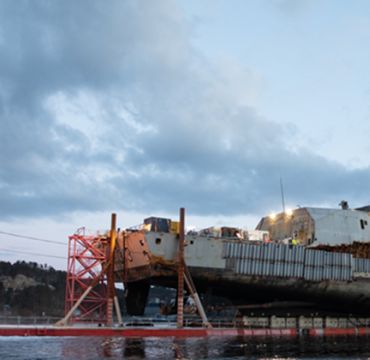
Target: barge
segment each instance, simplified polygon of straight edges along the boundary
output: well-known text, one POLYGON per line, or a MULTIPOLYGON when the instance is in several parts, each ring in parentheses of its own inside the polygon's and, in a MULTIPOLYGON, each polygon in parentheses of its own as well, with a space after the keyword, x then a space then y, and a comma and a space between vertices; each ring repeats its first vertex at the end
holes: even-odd
POLYGON ((250 337, 287 337, 310 336, 370 335, 370 318, 346 317, 297 316, 281 317, 274 316, 244 316, 235 321, 227 322, 218 320, 211 321, 212 328, 203 328, 201 323, 196 324, 193 320, 186 322, 184 327, 178 328, 174 322, 158 322, 145 318, 140 318, 115 326, 106 326, 102 324, 75 324, 71 326, 41 325, 0 325, 0 336, 51 336, 55 337, 76 336, 92 336, 138 338, 153 337, 250 337))

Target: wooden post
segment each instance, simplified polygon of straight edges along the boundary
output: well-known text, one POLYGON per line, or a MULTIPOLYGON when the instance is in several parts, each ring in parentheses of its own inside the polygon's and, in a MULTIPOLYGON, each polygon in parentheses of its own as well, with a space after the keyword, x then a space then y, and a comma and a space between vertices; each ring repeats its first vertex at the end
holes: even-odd
POLYGON ((184 226, 185 218, 185 209, 180 207, 180 213, 179 234, 179 238, 178 261, 178 279, 177 302, 177 327, 182 329, 183 325, 183 318, 184 286, 184 253, 185 231, 185 224, 184 226))
POLYGON ((210 328, 212 328, 212 326, 208 320, 207 316, 204 309, 194 284, 189 270, 184 261, 184 269, 185 281, 190 293, 195 303, 198 310, 200 317, 201 315, 203 326, 210 328))
POLYGON ((111 226, 109 244, 109 260, 110 264, 108 268, 108 277, 107 275, 108 282, 107 287, 108 285, 107 314, 107 325, 112 327, 113 323, 113 307, 115 294, 114 277, 114 259, 116 243, 116 236, 117 238, 116 229, 116 214, 112 212, 111 222, 111 226))

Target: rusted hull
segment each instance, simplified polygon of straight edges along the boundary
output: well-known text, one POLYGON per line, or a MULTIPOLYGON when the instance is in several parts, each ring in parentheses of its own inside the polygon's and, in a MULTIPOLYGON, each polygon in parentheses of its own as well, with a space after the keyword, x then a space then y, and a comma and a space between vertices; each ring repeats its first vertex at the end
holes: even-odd
MULTIPOLYGON (((223 239, 218 238, 190 237, 186 238, 185 260, 199 293, 207 292, 230 299, 235 304, 244 304, 260 302, 287 301, 297 301, 312 302, 323 308, 341 310, 350 313, 370 313, 370 279, 358 277, 352 281, 336 281, 332 280, 312 281, 298 277, 296 278, 272 276, 260 276, 240 274, 228 269, 222 255, 223 239)), ((125 261, 116 261, 116 280, 122 279, 129 290, 127 296, 131 304, 140 303, 140 306, 132 311, 128 307, 129 313, 140 316, 139 308, 144 310, 148 284, 177 288, 177 247, 178 239, 172 234, 136 232, 121 240, 121 247, 125 261), (141 287, 137 284, 146 284, 142 291, 138 296, 141 287), (130 287, 136 289, 130 292, 130 287)), ((362 245, 361 252, 366 252, 367 248, 362 245)))
MULTIPOLYGON (((293 301, 298 301, 313 302, 328 308, 340 309, 355 313, 357 311, 370 313, 370 281, 366 279, 359 279, 350 283, 328 281, 318 282, 311 282, 300 279, 282 279, 262 277, 255 277, 235 274, 224 270, 207 269, 190 267, 191 274, 199 292, 209 292, 213 294, 225 297, 231 300, 236 304, 244 304, 256 302, 282 301, 286 300, 293 301)), ((174 270, 171 275, 167 268, 164 272, 160 271, 154 273, 150 281, 152 284, 172 287, 176 287, 176 278, 174 270)))
MULTIPOLYGON (((299 301, 316 303, 318 308, 356 313, 370 313, 370 281, 362 278, 350 283, 328 281, 318 282, 311 282, 300 279, 282 279, 240 275, 224 270, 196 267, 188 267, 191 273, 197 289, 201 293, 209 293, 227 298, 237 305, 251 303, 281 301, 299 301)), ((146 283, 153 285, 176 288, 177 282, 176 266, 171 267, 156 264, 146 268, 145 271, 151 274, 146 283)), ((144 312, 145 301, 141 296, 142 304, 141 308, 144 312)), ((132 315, 139 315, 143 313, 137 312, 132 315)), ((143 283, 142 280, 134 283, 139 284, 143 283)), ((129 289, 132 284, 128 284, 129 289)))

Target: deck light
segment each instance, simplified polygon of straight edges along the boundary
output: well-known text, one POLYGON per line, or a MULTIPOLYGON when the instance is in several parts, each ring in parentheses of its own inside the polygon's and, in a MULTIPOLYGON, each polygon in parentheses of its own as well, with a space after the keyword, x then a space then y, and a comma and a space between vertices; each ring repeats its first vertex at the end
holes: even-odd
POLYGON ((286 216, 290 216, 289 217, 293 215, 293 210, 291 209, 287 209, 285 212, 286 216))

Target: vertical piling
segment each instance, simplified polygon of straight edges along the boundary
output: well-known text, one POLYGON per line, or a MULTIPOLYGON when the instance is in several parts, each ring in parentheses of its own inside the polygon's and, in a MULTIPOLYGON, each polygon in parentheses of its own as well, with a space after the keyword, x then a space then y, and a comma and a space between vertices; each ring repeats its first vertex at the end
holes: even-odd
POLYGON ((109 244, 109 258, 110 264, 108 270, 108 277, 107 275, 108 283, 108 289, 107 296, 108 294, 107 305, 107 325, 112 327, 113 323, 113 307, 115 294, 114 279, 114 260, 116 241, 117 234, 116 233, 116 214, 112 212, 111 222, 111 226, 109 244))
POLYGON ((179 237, 178 260, 178 278, 177 301, 177 327, 182 329, 183 325, 183 310, 184 296, 184 253, 185 231, 185 224, 184 226, 185 218, 185 209, 180 207, 179 237))

